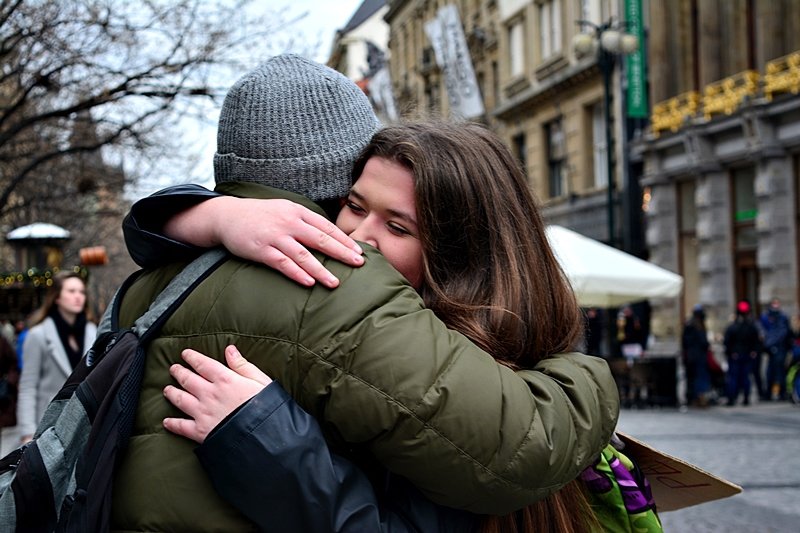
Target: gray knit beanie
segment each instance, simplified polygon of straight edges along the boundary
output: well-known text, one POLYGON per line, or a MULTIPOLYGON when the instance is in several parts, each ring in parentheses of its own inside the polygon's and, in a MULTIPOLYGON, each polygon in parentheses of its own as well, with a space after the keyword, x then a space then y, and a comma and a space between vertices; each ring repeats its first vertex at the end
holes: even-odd
POLYGON ((380 125, 365 94, 351 81, 335 70, 296 55, 281 55, 270 59, 235 83, 226 96, 220 116, 214 166, 216 182, 237 181, 255 182, 300 194, 314 201, 339 198, 347 195, 351 185, 351 167, 360 150, 367 144, 380 125))

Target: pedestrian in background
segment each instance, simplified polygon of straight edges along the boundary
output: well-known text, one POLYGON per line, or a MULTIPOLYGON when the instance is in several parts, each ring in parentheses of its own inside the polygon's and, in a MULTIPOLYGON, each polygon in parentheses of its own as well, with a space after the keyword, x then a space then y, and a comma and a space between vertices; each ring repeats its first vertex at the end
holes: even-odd
POLYGON ((618 315, 617 320, 617 338, 619 345, 620 355, 629 358, 637 358, 643 355, 645 340, 643 336, 643 330, 641 322, 639 318, 634 312, 631 306, 625 306, 618 315))
POLYGON ((601 355, 601 350, 603 335, 603 315, 601 310, 595 307, 591 307, 586 310, 585 316, 586 322, 586 353, 593 355, 601 355))
POLYGON ((17 361, 14 349, 4 336, 0 336, 0 429, 7 427, 11 427, 16 425, 16 416, 17 390, 19 378, 19 370, 17 366, 17 361))
POLYGON ((15 325, 15 331, 16 335, 15 346, 17 361, 17 365, 21 372, 23 365, 23 351, 24 341, 28 332, 27 322, 24 320, 18 320, 15 325))
POLYGON ((691 318, 685 324, 682 336, 682 350, 687 378, 687 403, 699 406, 706 406, 708 402, 708 394, 711 388, 711 377, 708 362, 708 354, 710 346, 705 323, 706 316, 702 305, 698 304, 694 306, 691 318))
POLYGON ((17 409, 17 423, 23 444, 30 440, 47 406, 63 385, 75 366, 94 341, 96 334, 96 327, 89 316, 85 282, 79 275, 73 272, 62 272, 55 276, 42 305, 33 315, 24 344, 25 360, 20 379, 17 409))
POLYGON ((737 304, 735 320, 726 329, 724 337, 725 354, 728 362, 727 386, 728 406, 734 406, 738 399, 739 394, 743 393, 743 405, 750 405, 750 374, 752 365, 757 364, 760 351, 760 340, 758 328, 750 316, 750 304, 746 301, 741 301, 737 304))
POLYGON ((773 298, 767 310, 763 312, 760 318, 760 324, 763 336, 763 346, 768 358, 767 365, 765 389, 763 392, 767 399, 774 400, 785 399, 785 367, 787 354, 791 347, 791 337, 788 317, 781 310, 779 298, 773 298))

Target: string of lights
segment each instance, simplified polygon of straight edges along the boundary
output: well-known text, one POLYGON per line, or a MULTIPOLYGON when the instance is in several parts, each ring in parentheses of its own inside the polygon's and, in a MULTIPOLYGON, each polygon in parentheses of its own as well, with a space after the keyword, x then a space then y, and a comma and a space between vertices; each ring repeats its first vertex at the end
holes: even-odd
MULTIPOLYGON (((48 287, 52 285, 54 276, 60 271, 65 269, 54 268, 50 269, 30 268, 23 272, 18 271, 14 272, 0 272, 0 288, 22 288, 32 286, 37 288, 42 287, 48 287)), ((82 266, 75 266, 70 269, 85 280, 89 278, 89 272, 87 268, 82 266)))

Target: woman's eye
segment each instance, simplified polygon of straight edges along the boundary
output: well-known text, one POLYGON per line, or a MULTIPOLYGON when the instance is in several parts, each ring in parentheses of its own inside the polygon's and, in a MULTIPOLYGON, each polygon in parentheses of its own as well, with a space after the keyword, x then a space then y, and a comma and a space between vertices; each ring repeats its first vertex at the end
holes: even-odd
POLYGON ((365 210, 357 204, 349 200, 345 202, 345 206, 349 209, 355 213, 360 214, 364 214, 365 210))
POLYGON ((402 236, 409 235, 411 235, 411 232, 410 232, 403 227, 399 225, 392 223, 387 224, 387 225, 390 231, 394 234, 402 236))

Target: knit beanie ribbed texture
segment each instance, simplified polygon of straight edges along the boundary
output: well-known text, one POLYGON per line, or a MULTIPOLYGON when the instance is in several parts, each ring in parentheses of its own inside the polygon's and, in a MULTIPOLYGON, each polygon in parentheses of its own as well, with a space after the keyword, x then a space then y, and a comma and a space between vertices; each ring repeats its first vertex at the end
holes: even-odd
POLYGON ((303 195, 314 201, 341 198, 348 194, 351 184, 351 168, 356 157, 380 126, 367 97, 355 84, 340 73, 325 66, 296 55, 281 55, 270 59, 237 81, 226 96, 220 116, 214 165, 216 182, 236 181, 255 182, 303 195))

